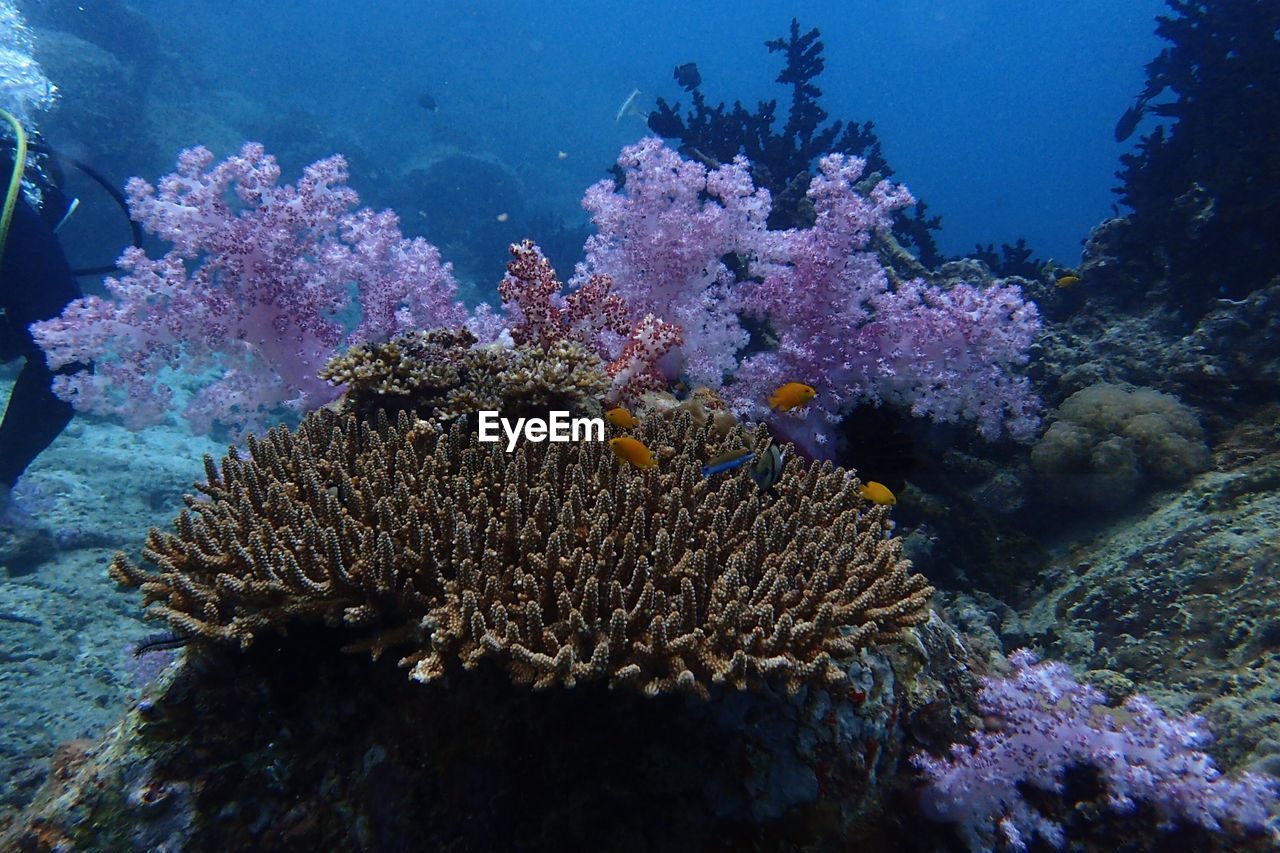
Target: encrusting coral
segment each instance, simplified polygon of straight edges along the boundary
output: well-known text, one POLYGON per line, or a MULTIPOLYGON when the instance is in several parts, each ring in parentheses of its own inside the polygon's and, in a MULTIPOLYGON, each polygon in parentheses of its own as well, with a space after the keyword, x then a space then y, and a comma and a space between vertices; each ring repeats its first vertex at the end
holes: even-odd
POLYGON ((555 409, 596 416, 601 412, 599 400, 610 386, 601 360, 578 342, 562 338, 544 347, 531 344, 510 347, 497 344, 475 347, 476 337, 466 329, 407 333, 388 342, 358 344, 330 361, 319 375, 333 384, 346 385, 343 408, 364 418, 379 410, 391 412, 406 410, 421 418, 445 421, 482 410, 496 410, 506 417, 543 415, 555 409))
MULTIPOLYGON (((295 433, 279 427, 218 467, 206 456, 206 500, 192 497, 171 532, 152 529, 143 555, 158 568, 151 572, 118 555, 110 571, 120 583, 142 589, 149 611, 185 635, 248 646, 260 635, 308 621, 364 631, 348 648, 380 654, 393 646, 409 646, 400 663, 427 682, 459 662, 468 669, 489 657, 503 664, 515 682, 541 688, 596 679, 654 694, 680 689, 706 697, 712 684, 754 689, 771 680, 793 691, 806 683, 837 684, 846 676, 832 658, 900 638, 903 630, 927 620, 932 590, 901 556, 900 540, 885 536, 889 512, 860 498, 857 478, 828 464, 792 462, 771 492, 761 492, 748 476, 701 477, 702 462, 728 445, 686 415, 650 419, 636 431, 662 462, 647 473, 618 463, 604 442, 523 443, 510 455, 497 444, 483 444, 461 419, 447 430, 401 411, 394 425, 382 414, 372 423, 323 411, 308 415, 295 433)), ((737 429, 726 441, 756 445, 766 437, 737 429)))

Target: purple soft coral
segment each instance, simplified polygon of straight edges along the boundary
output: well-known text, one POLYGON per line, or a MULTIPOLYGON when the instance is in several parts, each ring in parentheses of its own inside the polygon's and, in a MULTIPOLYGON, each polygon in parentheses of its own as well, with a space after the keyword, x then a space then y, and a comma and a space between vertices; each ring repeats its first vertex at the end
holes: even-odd
POLYGON ((889 227, 894 212, 915 202, 906 190, 881 180, 864 196, 856 184, 866 166, 861 159, 832 155, 824 158, 808 192, 817 213, 813 227, 771 233, 751 270, 764 278, 745 301, 746 310, 767 321, 780 340, 776 350, 745 357, 730 389, 737 410, 761 412, 766 394, 781 382, 797 380, 813 383, 820 393, 807 412, 792 416, 787 432, 822 436, 856 404, 892 402, 938 421, 975 420, 985 438, 996 439, 1006 427, 1018 439, 1030 435, 1036 423, 1037 402, 1027 381, 1012 370, 1027 361, 1027 350, 1039 326, 1037 311, 1014 286, 995 286, 983 290, 963 284, 944 291, 916 279, 893 287, 877 255, 869 247, 874 234, 889 227))
POLYGON ((1106 708, 1099 691, 1076 682, 1068 666, 1052 662, 1038 663, 1034 654, 1024 648, 1009 656, 1014 671, 1006 678, 985 678, 979 701, 983 713, 999 722, 996 731, 975 731, 972 746, 954 745, 949 760, 920 754, 912 760, 930 779, 921 801, 925 812, 938 821, 957 823, 970 849, 990 849, 997 828, 1005 844, 1020 851, 1036 833, 1057 848, 1066 843, 1062 826, 1032 807, 1020 794, 1019 784, 1061 793, 1065 769, 1076 764, 1096 767, 1106 788, 1109 806, 1117 812, 1130 812, 1140 800, 1154 807, 1167 828, 1180 819, 1217 831, 1226 822, 1248 830, 1263 830, 1276 803, 1277 787, 1274 780, 1246 772, 1238 780, 1224 779, 1201 748, 1212 739, 1204 720, 1197 716, 1169 719, 1149 700, 1137 695, 1124 702, 1122 716, 1106 708))
POLYGON ((105 281, 111 298, 90 297, 71 303, 60 317, 31 327, 52 366, 94 360, 97 372, 58 377, 55 391, 80 409, 119 417, 134 429, 164 418, 174 396, 162 370, 195 376, 203 386, 186 406, 185 416, 201 432, 218 422, 237 428, 259 425, 273 407, 311 408, 331 400, 337 391, 315 376, 344 340, 383 339, 409 328, 455 324, 466 319, 465 309, 452 299, 456 287, 449 268, 427 242, 402 238, 393 212, 351 211, 359 199, 347 185, 346 161, 336 156, 310 165, 296 185, 279 185, 280 168, 259 144, 246 144, 238 155, 216 164, 210 151, 196 147, 180 154, 177 172, 162 179, 157 188, 136 177, 126 186, 131 213, 148 231, 174 244, 159 260, 130 248, 119 261, 126 275, 105 281), (360 324, 351 335, 338 318, 353 306, 353 291, 361 313, 360 324))
POLYGON ((908 191, 885 180, 859 190, 864 161, 836 154, 824 158, 808 192, 817 217, 812 228, 768 231, 769 194, 752 186, 748 163, 742 158, 714 169, 684 159, 652 137, 624 150, 618 162, 625 176, 621 189, 606 181, 590 188, 584 201, 600 233, 590 239, 577 281, 596 273, 609 274, 634 313, 655 312, 683 327, 682 368, 693 383, 720 388, 740 415, 774 418, 782 431, 817 456, 834 425, 859 403, 893 402, 936 420, 972 419, 988 439, 1006 431, 1021 439, 1033 432, 1038 404, 1026 380, 1015 375, 1039 326, 1037 311, 1014 286, 934 288, 918 280, 894 286, 871 244, 876 234, 889 228, 895 212, 915 202, 908 191), (813 404, 798 413, 770 414, 765 402, 772 390, 791 380, 815 385, 819 393, 813 404), (776 347, 748 353, 742 316, 751 316, 776 339, 776 347), (748 275, 734 274, 723 259, 734 254, 748 275))
POLYGON ((619 191, 610 179, 589 187, 582 204, 591 214, 598 232, 587 241, 585 262, 579 265, 573 284, 581 284, 594 275, 609 275, 617 292, 631 309, 633 322, 651 313, 683 328, 682 369, 695 384, 717 387, 736 366, 735 353, 747 344, 748 335, 738 322, 732 286, 735 278, 722 259, 734 253, 752 254, 764 230, 771 201, 767 190, 754 188, 744 159, 714 169, 683 159, 654 136, 623 149, 617 163, 625 172, 625 184, 619 191))

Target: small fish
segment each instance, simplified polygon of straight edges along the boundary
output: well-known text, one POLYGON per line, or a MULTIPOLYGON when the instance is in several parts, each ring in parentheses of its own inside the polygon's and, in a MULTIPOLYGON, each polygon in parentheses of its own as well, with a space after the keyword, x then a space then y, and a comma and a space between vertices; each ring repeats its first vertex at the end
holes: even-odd
POLYGON ((657 463, 651 450, 637 439, 627 436, 612 438, 608 442, 611 450, 618 459, 641 469, 648 469, 657 467, 657 463))
POLYGON ((424 109, 430 112, 435 112, 439 109, 435 98, 430 94, 424 92, 418 96, 417 103, 424 109))
POLYGON ((508 213, 504 212, 496 215, 496 221, 500 223, 504 223, 508 221, 510 217, 508 213))
POLYGON ((771 441, 756 457, 749 474, 759 488, 766 491, 781 479, 786 460, 785 454, 771 441))
POLYGON ((605 417, 610 424, 622 429, 631 429, 639 425, 640 421, 627 409, 623 407, 616 407, 605 412, 605 417))
POLYGON ((703 82, 695 62, 690 62, 679 66, 674 69, 674 77, 677 83, 687 91, 691 92, 703 82))
POLYGON ((1068 274, 1060 276, 1056 280, 1057 287, 1064 289, 1072 287, 1080 282, 1081 278, 1079 276, 1072 274, 1068 274))
POLYGON ((628 96, 620 106, 615 117, 615 123, 619 123, 625 116, 634 115, 644 117, 636 105, 637 99, 642 92, 636 87, 628 96))
POLYGON ((134 657, 140 657, 146 654, 154 652, 173 650, 189 645, 194 641, 192 637, 169 632, 152 634, 133 645, 132 653, 134 657))
POLYGON ((873 481, 870 481, 859 485, 859 492, 863 498, 873 503, 880 505, 887 505, 891 506, 896 505, 897 499, 893 492, 881 483, 873 481))
POLYGON ((565 151, 561 150, 557 152, 557 158, 561 160, 567 159, 570 155, 565 151))
POLYGON ((737 468, 751 461, 755 455, 751 451, 745 448, 738 448, 718 455, 708 460, 701 470, 704 478, 712 476, 719 473, 737 468))
POLYGON ((806 384, 795 382, 789 382, 777 389, 769 399, 770 407, 777 411, 788 412, 808 404, 816 396, 816 391, 813 387, 806 384))
POLYGON ((1147 98, 1140 96, 1133 106, 1129 107, 1121 117, 1115 127, 1114 134, 1117 142, 1123 142, 1131 136, 1144 115, 1147 104, 1147 98))

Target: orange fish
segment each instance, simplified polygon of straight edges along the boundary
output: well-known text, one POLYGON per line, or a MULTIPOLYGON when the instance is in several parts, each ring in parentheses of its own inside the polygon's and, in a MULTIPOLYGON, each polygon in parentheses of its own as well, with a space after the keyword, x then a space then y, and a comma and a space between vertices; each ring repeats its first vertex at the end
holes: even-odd
POLYGON ((808 404, 816 396, 816 391, 811 385, 795 382, 789 382, 777 389, 769 399, 770 407, 777 411, 788 412, 808 404))
POLYGON ((873 503, 880 505, 887 505, 891 506, 896 505, 896 497, 893 492, 881 483, 873 481, 869 481, 859 486, 859 492, 863 498, 873 503))
POLYGON ((613 425, 622 429, 631 429, 639 425, 640 421, 627 409, 623 407, 616 407, 605 412, 605 418, 613 425))
POLYGON ((645 444, 634 438, 627 436, 613 438, 609 440, 609 446, 614 455, 623 461, 641 469, 657 468, 657 462, 652 452, 645 444))

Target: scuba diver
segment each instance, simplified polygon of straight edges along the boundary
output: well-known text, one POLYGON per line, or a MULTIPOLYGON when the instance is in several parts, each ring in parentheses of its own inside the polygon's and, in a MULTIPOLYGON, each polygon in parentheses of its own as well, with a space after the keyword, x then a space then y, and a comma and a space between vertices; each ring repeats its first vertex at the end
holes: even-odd
MULTIPOLYGON (((26 361, 14 385, 0 425, 0 507, 5 503, 6 495, 36 456, 51 444, 73 417, 73 406, 55 396, 51 387, 54 376, 93 368, 77 362, 52 372, 29 331, 30 323, 59 316, 67 304, 83 295, 54 232, 74 207, 46 172, 56 168, 52 161, 43 168, 27 168, 27 139, 19 122, 2 109, 0 118, 10 123, 16 136, 6 151, 0 151, 0 186, 4 186, 3 176, 10 176, 0 227, 0 363, 23 357, 26 361), (30 178, 34 205, 23 191, 24 174, 30 178)), ((43 145, 31 148, 46 151, 43 145)))

